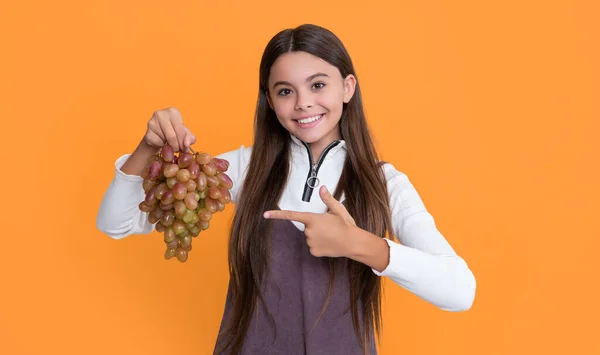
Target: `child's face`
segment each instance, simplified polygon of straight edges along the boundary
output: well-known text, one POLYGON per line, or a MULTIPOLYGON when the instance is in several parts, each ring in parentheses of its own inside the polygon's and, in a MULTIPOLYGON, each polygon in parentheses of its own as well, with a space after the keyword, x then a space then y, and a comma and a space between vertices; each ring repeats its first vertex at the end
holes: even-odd
POLYGON ((343 103, 348 103, 354 93, 355 83, 355 78, 352 74, 344 79, 337 68, 315 56, 305 52, 294 52, 281 55, 272 66, 269 81, 269 104, 276 113, 279 121, 291 134, 308 143, 321 143, 325 145, 336 139, 341 139, 338 124, 342 113, 343 103), (307 118, 309 120, 299 121, 307 118))

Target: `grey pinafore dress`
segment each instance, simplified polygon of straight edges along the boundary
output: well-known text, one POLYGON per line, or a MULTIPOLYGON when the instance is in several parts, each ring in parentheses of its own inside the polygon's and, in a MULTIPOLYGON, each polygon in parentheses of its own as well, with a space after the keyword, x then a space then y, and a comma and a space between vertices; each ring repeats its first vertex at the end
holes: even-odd
MULTIPOLYGON (((351 317, 348 275, 345 267, 336 270, 333 292, 325 312, 317 322, 326 298, 329 281, 329 266, 327 258, 314 257, 309 251, 304 234, 289 220, 273 220, 271 256, 269 267, 270 277, 266 282, 264 294, 266 306, 274 319, 277 333, 273 329, 271 320, 265 312, 261 302, 257 301, 256 307, 259 311, 253 315, 241 355, 257 354, 262 355, 337 355, 362 355, 363 353, 356 337, 351 317)), ((228 291, 219 335, 224 328, 230 313, 230 289, 228 291)), ((222 336, 217 339, 215 351, 225 342, 222 336)), ((376 346, 372 341, 370 354, 376 355, 376 346)))

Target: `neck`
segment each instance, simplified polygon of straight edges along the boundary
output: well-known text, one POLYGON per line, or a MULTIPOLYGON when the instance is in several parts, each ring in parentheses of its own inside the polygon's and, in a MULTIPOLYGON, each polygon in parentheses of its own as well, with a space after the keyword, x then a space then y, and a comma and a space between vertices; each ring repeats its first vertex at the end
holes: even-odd
POLYGON ((309 144, 313 158, 313 161, 316 163, 323 152, 327 146, 335 140, 336 139, 333 139, 329 140, 321 140, 317 142, 311 143, 309 144))
POLYGON ((328 134, 319 140, 315 142, 309 144, 313 157, 313 161, 316 162, 319 158, 328 145, 333 142, 341 139, 341 134, 339 124, 328 134))
POLYGON ((334 142, 342 139, 341 134, 337 134, 335 135, 331 135, 324 137, 318 141, 310 143, 304 142, 295 136, 293 137, 304 150, 306 145, 310 149, 310 153, 312 157, 313 162, 316 163, 321 156, 325 150, 330 144, 334 142))

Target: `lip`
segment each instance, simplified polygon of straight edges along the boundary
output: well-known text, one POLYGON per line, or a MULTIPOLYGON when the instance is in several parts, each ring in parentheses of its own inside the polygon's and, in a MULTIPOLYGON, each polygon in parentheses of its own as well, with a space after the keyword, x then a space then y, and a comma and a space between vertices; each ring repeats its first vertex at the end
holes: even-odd
POLYGON ((298 128, 310 128, 314 127, 320 123, 325 115, 324 112, 323 114, 319 114, 308 116, 302 117, 297 119, 293 119, 298 128), (301 119, 312 117, 314 117, 315 116, 322 116, 317 120, 309 123, 303 124, 299 123, 298 120, 301 119))

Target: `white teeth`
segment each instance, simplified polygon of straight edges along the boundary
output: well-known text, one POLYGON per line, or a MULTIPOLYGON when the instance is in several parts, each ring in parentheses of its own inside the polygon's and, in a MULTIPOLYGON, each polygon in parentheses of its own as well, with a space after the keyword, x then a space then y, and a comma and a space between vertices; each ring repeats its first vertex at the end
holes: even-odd
POLYGON ((321 118, 321 115, 317 115, 317 116, 310 117, 305 119, 298 120, 299 123, 303 124, 310 123, 316 121, 321 118))

